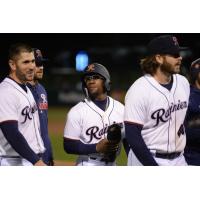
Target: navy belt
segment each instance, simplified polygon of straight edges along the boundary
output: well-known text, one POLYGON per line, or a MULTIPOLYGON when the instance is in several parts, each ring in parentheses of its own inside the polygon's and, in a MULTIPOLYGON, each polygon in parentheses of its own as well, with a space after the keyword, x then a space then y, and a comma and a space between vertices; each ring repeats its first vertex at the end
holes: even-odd
POLYGON ((101 162, 107 162, 105 163, 111 162, 107 159, 103 158, 99 159, 101 158, 92 157, 88 157, 93 160, 97 160, 101 162))
POLYGON ((0 157, 5 158, 22 158, 19 156, 11 156, 5 155, 1 155, 0 157))
MULTIPOLYGON (((20 156, 11 156, 7 155, 4 155, 0 156, 0 157, 5 158, 23 158, 20 156)), ((38 153, 40 154, 37 154, 39 158, 41 158, 43 154, 42 153, 38 153)))
POLYGON ((170 159, 168 160, 174 159, 180 156, 181 154, 181 152, 166 153, 160 153, 156 152, 155 155, 155 157, 165 159, 170 159))

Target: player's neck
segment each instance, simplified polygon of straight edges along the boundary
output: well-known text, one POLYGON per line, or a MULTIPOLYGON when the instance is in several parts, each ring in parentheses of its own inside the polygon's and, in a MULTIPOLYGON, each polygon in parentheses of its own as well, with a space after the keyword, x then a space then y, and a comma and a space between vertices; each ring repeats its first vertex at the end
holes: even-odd
POLYGON ((33 80, 28 82, 33 86, 36 86, 34 85, 38 84, 38 80, 33 80))
POLYGON ((159 70, 152 76, 155 78, 156 82, 157 81, 161 84, 166 84, 170 83, 172 76, 172 74, 168 73, 164 73, 159 70))
POLYGON ((98 101, 102 101, 106 99, 107 98, 107 94, 105 93, 103 94, 101 94, 97 96, 93 97, 91 97, 91 100, 95 101, 94 100, 98 101))

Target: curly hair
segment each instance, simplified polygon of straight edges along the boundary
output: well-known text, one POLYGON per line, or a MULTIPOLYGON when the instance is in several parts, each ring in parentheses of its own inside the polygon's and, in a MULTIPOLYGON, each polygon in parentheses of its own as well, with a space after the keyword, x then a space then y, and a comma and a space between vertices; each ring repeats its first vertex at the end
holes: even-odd
POLYGON ((140 60, 140 65, 142 70, 144 74, 149 74, 154 75, 157 69, 160 65, 156 60, 156 59, 155 55, 151 55, 153 56, 149 56, 145 58, 140 60))

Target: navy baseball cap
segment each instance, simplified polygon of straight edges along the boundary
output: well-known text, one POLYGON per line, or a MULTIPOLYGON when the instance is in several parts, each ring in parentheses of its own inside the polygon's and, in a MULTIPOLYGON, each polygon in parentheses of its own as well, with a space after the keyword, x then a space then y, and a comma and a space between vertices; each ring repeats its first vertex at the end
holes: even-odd
POLYGON ((178 41, 176 37, 172 35, 162 35, 160 36, 155 38, 150 41, 147 47, 147 54, 148 56, 152 55, 161 54, 178 55, 180 55, 180 51, 182 50, 186 50, 189 48, 187 47, 180 47, 178 41))
POLYGON ((200 72, 200 58, 199 58, 195 60, 191 63, 190 71, 191 79, 193 81, 195 81, 197 79, 198 75, 200 72))
POLYGON ((34 48, 33 49, 34 53, 35 61, 37 67, 41 66, 49 60, 47 58, 43 58, 42 54, 40 49, 34 48))
POLYGON ((200 58, 197 59, 191 63, 191 73, 199 73, 200 71, 200 58))

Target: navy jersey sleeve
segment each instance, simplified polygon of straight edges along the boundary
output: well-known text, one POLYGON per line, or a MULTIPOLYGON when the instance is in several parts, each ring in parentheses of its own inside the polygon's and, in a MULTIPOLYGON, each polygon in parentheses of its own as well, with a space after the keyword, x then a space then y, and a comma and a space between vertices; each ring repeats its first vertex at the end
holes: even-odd
POLYGON ((141 134, 142 126, 134 124, 126 123, 125 124, 125 133, 127 141, 130 146, 130 147, 140 162, 145 166, 156 166, 158 165, 151 154, 144 141, 141 134))
POLYGON ((79 140, 73 140, 68 138, 64 138, 64 149, 67 153, 72 154, 82 155, 86 155, 94 153, 97 153, 96 148, 96 144, 85 144, 83 143, 79 140))
POLYGON ((22 157, 26 159, 34 165, 37 161, 41 160, 40 159, 36 153, 32 150, 23 136, 19 131, 18 128, 18 122, 16 121, 10 121, 8 122, 4 122, 0 124, 0 127, 5 137, 14 150, 22 157))

